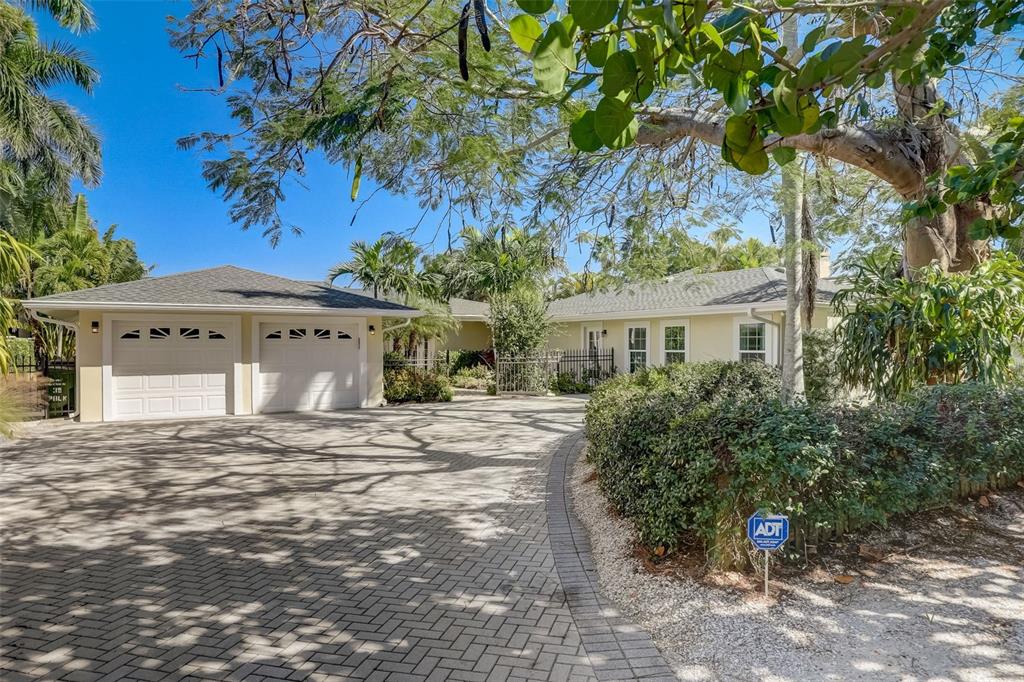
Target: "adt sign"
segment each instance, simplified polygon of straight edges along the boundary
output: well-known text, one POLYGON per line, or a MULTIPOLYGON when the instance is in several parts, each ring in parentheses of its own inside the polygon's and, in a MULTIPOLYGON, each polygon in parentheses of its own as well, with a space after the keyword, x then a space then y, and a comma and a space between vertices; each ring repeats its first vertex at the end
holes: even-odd
POLYGON ((767 551, 776 550, 784 544, 789 536, 789 521, 787 516, 781 515, 766 515, 759 512, 752 515, 747 521, 747 533, 748 537, 757 549, 767 551))

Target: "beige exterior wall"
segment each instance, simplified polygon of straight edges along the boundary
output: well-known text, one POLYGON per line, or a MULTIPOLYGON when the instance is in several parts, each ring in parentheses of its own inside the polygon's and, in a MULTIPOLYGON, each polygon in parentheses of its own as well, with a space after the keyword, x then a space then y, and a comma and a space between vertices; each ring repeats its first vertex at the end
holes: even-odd
MULTIPOLYGON (((103 335, 102 312, 80 310, 78 319, 79 329, 77 348, 78 375, 76 390, 76 397, 80 422, 99 422, 103 420, 103 335), (100 332, 95 334, 90 331, 93 320, 99 324, 100 332)), ((383 360, 382 321, 380 317, 369 317, 366 323, 375 327, 375 334, 367 337, 367 405, 378 406, 383 403, 383 360)), ((252 389, 253 337, 253 314, 240 314, 241 343, 241 414, 253 414, 252 389)), ((195 314, 188 317, 200 320, 211 315, 195 314)), ((234 401, 229 397, 229 410, 234 401)))
POLYGON ((102 394, 102 333, 91 333, 91 326, 94 321, 102 327, 102 314, 94 311, 80 311, 78 321, 79 329, 76 341, 77 363, 76 403, 78 407, 80 420, 84 422, 95 422, 102 421, 102 409, 103 405, 102 394))
POLYGON ((450 334, 442 341, 438 342, 436 347, 438 351, 453 350, 486 350, 491 348, 493 344, 490 326, 484 321, 462 321, 458 330, 450 334))
MULTIPOLYGON (((604 330, 603 340, 604 348, 614 350, 615 365, 620 372, 627 371, 626 340, 627 326, 646 326, 648 330, 648 364, 661 365, 664 359, 664 327, 681 323, 687 327, 687 362, 738 359, 738 325, 742 322, 757 322, 744 314, 726 314, 654 317, 635 320, 616 320, 557 323, 549 339, 548 347, 553 350, 581 349, 585 347, 584 327, 604 330)), ((770 363, 777 364, 781 357, 782 348, 781 344, 783 313, 758 314, 774 321, 775 325, 768 324, 768 351, 770 363)), ((829 309, 821 306, 816 313, 812 326, 816 328, 827 328, 829 309)))
POLYGON ((375 330, 374 335, 368 335, 367 342, 367 363, 368 367, 367 386, 367 405, 372 406, 380 406, 384 403, 383 382, 383 330, 382 317, 369 317, 367 321, 368 326, 373 326, 375 330))

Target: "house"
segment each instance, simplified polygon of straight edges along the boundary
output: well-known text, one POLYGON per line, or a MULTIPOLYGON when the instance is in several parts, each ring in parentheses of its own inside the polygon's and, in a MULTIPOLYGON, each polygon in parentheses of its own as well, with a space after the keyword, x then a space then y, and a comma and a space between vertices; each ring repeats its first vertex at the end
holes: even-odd
POLYGON ((408 318, 420 315, 416 309, 311 282, 303 282, 230 266, 223 266, 26 300, 22 304, 37 321, 69 327, 77 332, 76 395, 80 421, 90 422, 249 414, 375 406, 383 403, 383 318, 408 318))
MULTIPOLYGON (((734 271, 705 273, 683 273, 655 282, 627 285, 619 289, 578 295, 550 302, 548 310, 554 328, 547 344, 550 350, 583 350, 612 352, 618 372, 629 372, 641 367, 671 363, 716 360, 744 360, 781 364, 785 297, 785 270, 775 266, 734 271)), ((477 350, 491 345, 486 304, 458 299, 451 301, 452 314, 461 321, 461 330, 439 345, 441 349, 477 350)), ((823 257, 812 327, 827 328, 832 310, 830 301, 838 289, 837 282, 828 278, 827 261, 823 257)))

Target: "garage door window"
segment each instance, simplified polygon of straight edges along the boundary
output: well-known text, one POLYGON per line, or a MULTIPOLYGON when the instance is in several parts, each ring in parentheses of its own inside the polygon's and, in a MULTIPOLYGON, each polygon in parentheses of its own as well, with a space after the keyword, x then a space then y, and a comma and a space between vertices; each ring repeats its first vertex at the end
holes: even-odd
POLYGON ((226 336, 222 333, 214 330, 210 330, 207 337, 211 340, 226 340, 226 336))
POLYGON ((331 333, 329 329, 314 329, 314 338, 321 340, 330 340, 331 336, 331 333))
POLYGON ((121 339, 126 340, 141 340, 141 330, 139 329, 125 331, 120 337, 121 339))
POLYGON ((281 330, 273 330, 266 334, 265 339, 270 340, 279 340, 282 338, 282 334, 281 330))
POLYGON ((339 330, 338 335, 338 339, 341 340, 350 340, 353 338, 347 333, 339 330))
POLYGON ((306 336, 306 329, 302 328, 294 328, 289 330, 289 339, 299 340, 300 339, 304 339, 306 336))
POLYGON ((200 340, 200 330, 197 328, 190 328, 184 327, 179 329, 179 333, 182 338, 188 340, 200 340))
POLYGON ((162 340, 166 339, 170 337, 171 329, 168 327, 162 327, 158 328, 150 328, 149 333, 149 340, 162 340))

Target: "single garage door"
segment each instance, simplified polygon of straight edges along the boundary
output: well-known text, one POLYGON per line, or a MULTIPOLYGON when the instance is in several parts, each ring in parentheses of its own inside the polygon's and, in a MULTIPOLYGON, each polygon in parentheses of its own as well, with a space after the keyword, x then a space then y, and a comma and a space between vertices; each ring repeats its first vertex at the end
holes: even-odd
POLYGON ((114 420, 152 419, 225 415, 233 368, 233 347, 229 328, 199 323, 172 323, 155 320, 150 322, 115 322, 113 326, 112 356, 112 407, 114 420))
POLYGON ((262 323, 260 329, 260 368, 259 412, 328 410, 359 406, 359 378, 358 329, 356 325, 304 324, 274 324, 262 323))

